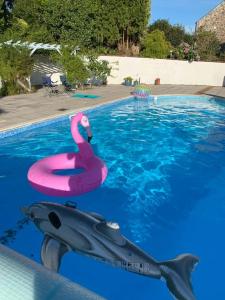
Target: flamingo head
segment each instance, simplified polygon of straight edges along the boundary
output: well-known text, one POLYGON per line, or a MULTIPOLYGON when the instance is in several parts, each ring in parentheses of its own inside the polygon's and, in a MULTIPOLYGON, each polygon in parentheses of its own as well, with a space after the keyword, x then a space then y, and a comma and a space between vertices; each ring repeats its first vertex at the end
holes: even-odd
POLYGON ((82 126, 86 129, 88 137, 88 142, 90 142, 90 139, 91 141, 93 135, 92 134, 90 124, 87 116, 83 115, 80 122, 82 126))
POLYGON ((83 127, 86 128, 90 127, 90 124, 87 116, 85 115, 83 115, 80 122, 83 127))

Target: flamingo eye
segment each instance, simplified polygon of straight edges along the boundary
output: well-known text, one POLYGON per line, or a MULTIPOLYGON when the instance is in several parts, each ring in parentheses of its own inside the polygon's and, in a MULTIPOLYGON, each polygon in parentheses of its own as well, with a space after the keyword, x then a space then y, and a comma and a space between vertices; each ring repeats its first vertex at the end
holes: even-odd
POLYGON ((61 226, 61 222, 59 216, 54 212, 52 212, 48 214, 48 216, 49 220, 53 227, 56 227, 54 228, 59 229, 61 226))

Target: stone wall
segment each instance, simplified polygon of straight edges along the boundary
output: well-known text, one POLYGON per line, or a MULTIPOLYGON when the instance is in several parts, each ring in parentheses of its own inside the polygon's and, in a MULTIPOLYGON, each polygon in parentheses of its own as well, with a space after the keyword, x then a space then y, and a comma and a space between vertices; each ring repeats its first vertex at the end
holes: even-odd
POLYGON ((225 43, 225 0, 224 0, 217 6, 206 15, 196 22, 196 30, 197 30, 201 27, 208 31, 214 31, 216 34, 218 38, 221 43, 225 43))

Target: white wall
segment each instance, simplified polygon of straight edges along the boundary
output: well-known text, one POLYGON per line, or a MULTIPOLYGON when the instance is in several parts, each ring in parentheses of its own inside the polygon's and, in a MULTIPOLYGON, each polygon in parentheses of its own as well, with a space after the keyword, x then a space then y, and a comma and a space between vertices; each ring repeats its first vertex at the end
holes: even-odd
POLYGON ((112 70, 111 75, 108 79, 108 84, 121 84, 124 77, 130 76, 134 79, 140 78, 142 83, 153 84, 156 78, 160 78, 162 84, 173 84, 196 85, 225 86, 225 63, 201 62, 194 62, 190 63, 186 61, 159 59, 140 58, 132 57, 104 56, 101 56, 100 59, 109 61, 112 70))
MULTIPOLYGON (((100 56, 100 59, 109 61, 110 65, 112 68, 111 75, 108 79, 108 84, 122 84, 124 77, 130 76, 134 79, 139 79, 140 77, 142 83, 154 84, 156 78, 160 78, 162 84, 173 84, 196 85, 225 86, 225 63, 201 62, 193 62, 173 60, 157 59, 130 57, 108 56, 100 56)), ((42 76, 46 75, 51 76, 52 80, 60 84, 60 75, 62 75, 61 70, 56 66, 50 63, 46 57, 36 57, 36 63, 31 78, 32 85, 42 84, 42 76)))

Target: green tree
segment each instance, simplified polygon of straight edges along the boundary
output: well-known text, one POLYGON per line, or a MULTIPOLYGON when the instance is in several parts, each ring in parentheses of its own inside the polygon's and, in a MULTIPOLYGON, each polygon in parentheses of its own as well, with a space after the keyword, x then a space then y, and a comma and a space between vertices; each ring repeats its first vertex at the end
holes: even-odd
POLYGON ((171 48, 172 48, 169 42, 166 40, 164 32, 163 32, 159 30, 154 30, 153 32, 149 33, 147 33, 142 42, 143 50, 142 49, 141 54, 143 57, 160 58, 166 58, 169 54, 171 48))
POLYGON ((117 10, 118 24, 120 35, 119 44, 121 44, 121 48, 128 50, 130 45, 139 43, 146 30, 150 14, 150 1, 148 0, 139 1, 133 0, 128 1, 120 0, 118 4, 117 0, 117 10))
POLYGON ((196 43, 196 48, 201 60, 209 61, 218 60, 218 56, 220 51, 220 44, 214 32, 209 31, 205 31, 201 29, 197 32, 195 37, 196 43))
POLYGON ((116 20, 117 16, 116 10, 115 3, 114 1, 104 0, 98 0, 96 5, 97 9, 95 15, 95 21, 93 24, 93 28, 91 42, 91 46, 93 47, 97 47, 98 49, 102 47, 109 47, 114 48, 116 45, 119 38, 119 28, 118 28, 116 20))
POLYGON ((26 80, 31 74, 33 68, 34 60, 30 57, 29 53, 30 52, 23 48, 16 48, 9 46, 1 45, 0 52, 0 75, 3 85, 1 92, 4 95, 19 93, 20 91, 24 92, 29 90, 26 80))
POLYGON ((168 20, 162 19, 156 20, 153 24, 148 27, 148 31, 151 32, 157 29, 164 32, 166 39, 173 45, 171 46, 177 47, 183 42, 185 42, 191 44, 193 43, 193 35, 190 34, 186 32, 183 26, 179 25, 171 25, 168 20))
POLYGON ((12 16, 13 16, 12 14, 14 6, 14 0, 7 0, 9 1, 2 0, 4 1, 0 1, 0 19, 2 19, 2 21, 0 23, 5 29, 11 26, 12 16))
POLYGON ((73 42, 84 48, 105 48, 116 49, 119 43, 126 50, 133 44, 138 44, 146 29, 148 22, 150 11, 150 0, 143 0, 139 1, 133 0, 85 0, 81 1, 67 0, 15 0, 15 4, 12 16, 12 21, 13 27, 9 30, 4 28, 4 22, 0 19, 0 32, 2 32, 5 38, 10 38, 37 42, 54 43, 64 43, 73 42), (19 20, 29 25, 21 30, 15 29, 19 20))
POLYGON ((54 42, 54 40, 44 23, 43 14, 45 9, 44 6, 44 0, 32 0, 26 1, 16 0, 11 21, 11 26, 7 28, 3 28, 0 21, 0 34, 1 32, 0 40, 2 41, 13 40, 17 41, 18 40, 24 41, 41 42, 54 42))

